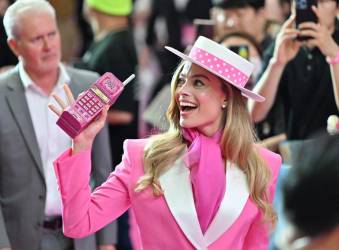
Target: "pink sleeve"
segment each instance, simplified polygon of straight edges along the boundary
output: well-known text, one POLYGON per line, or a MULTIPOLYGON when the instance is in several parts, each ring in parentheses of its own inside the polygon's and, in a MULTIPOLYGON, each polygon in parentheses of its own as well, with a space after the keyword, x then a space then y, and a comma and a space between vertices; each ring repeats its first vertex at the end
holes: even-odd
MULTIPOLYGON (((248 232, 246 236, 243 250, 268 250, 269 240, 270 228, 263 220, 263 214, 259 211, 248 232)), ((269 186, 269 199, 272 205, 278 176, 282 161, 280 155, 278 155, 265 149, 261 149, 261 153, 268 165, 271 170, 272 175, 271 180, 269 186)))
POLYGON ((71 157, 71 151, 69 149, 54 162, 54 167, 56 174, 63 205, 63 230, 65 235, 72 238, 80 238, 92 234, 106 225, 118 217, 129 208, 130 204, 128 187, 130 180, 129 160, 127 154, 124 154, 122 161, 103 184, 97 188, 91 193, 90 185, 91 159, 91 154, 90 150, 81 152, 71 157))

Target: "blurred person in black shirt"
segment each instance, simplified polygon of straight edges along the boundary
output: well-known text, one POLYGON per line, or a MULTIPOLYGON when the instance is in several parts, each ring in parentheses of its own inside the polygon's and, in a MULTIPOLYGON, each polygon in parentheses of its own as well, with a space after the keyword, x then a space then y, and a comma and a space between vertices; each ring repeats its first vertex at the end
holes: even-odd
POLYGON ((261 121, 275 104, 277 100, 282 100, 284 111, 287 138, 294 140, 312 138, 318 131, 326 131, 327 119, 330 115, 338 115, 339 103, 338 90, 339 92, 339 49, 338 45, 339 39, 339 24, 336 17, 338 1, 332 0, 318 0, 318 6, 313 8, 318 18, 318 23, 306 22, 299 26, 304 29, 300 30, 295 28, 295 17, 294 12, 291 16, 284 24, 276 40, 275 45, 270 48, 264 56, 264 64, 268 65, 264 73, 255 88, 255 91, 266 97, 266 101, 262 104, 257 105, 252 102, 249 104, 251 112, 252 118, 255 122, 261 121), (297 41, 296 36, 310 36, 311 38, 303 42, 297 41))

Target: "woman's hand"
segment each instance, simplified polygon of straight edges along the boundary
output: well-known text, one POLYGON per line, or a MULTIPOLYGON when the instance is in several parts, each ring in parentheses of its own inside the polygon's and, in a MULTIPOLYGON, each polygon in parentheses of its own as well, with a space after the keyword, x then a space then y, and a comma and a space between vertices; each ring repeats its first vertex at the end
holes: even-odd
POLYGON ((272 58, 274 62, 280 65, 285 65, 296 56, 300 48, 301 44, 300 42, 296 40, 296 38, 300 32, 300 31, 294 28, 295 18, 293 14, 283 25, 280 31, 277 36, 276 41, 273 57, 274 58, 272 58))
MULTIPOLYGON (((73 149, 72 154, 75 154, 81 151, 87 150, 91 149, 95 136, 97 135, 104 125, 105 123, 109 107, 107 104, 103 109, 100 115, 93 121, 77 136, 73 139, 72 148, 73 149)), ((67 103, 64 102, 61 97, 53 93, 52 95, 60 107, 59 108, 52 104, 47 105, 53 112, 59 116, 61 116, 62 112, 70 105, 74 102, 74 98, 69 86, 65 83, 64 89, 67 99, 67 103)))

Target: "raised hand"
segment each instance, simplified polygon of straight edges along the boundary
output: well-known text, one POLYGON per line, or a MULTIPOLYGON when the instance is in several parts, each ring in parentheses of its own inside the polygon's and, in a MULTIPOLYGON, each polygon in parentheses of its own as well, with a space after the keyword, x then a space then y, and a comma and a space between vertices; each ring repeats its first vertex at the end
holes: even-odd
POLYGON ((318 47, 324 56, 329 56, 327 57, 333 58, 335 57, 337 52, 338 52, 338 46, 332 37, 332 34, 333 30, 331 31, 325 24, 323 20, 323 18, 319 11, 319 10, 316 6, 312 6, 312 9, 316 15, 318 19, 318 23, 309 22, 301 23, 299 26, 301 30, 299 35, 306 36, 312 37, 306 42, 308 46, 317 47, 318 47))
POLYGON ((283 25, 280 31, 277 36, 276 41, 273 57, 272 59, 278 64, 280 65, 284 65, 286 64, 295 57, 299 50, 301 45, 301 42, 297 41, 296 38, 300 31, 294 27, 295 19, 295 15, 292 15, 283 25))
MULTIPOLYGON (((72 153, 75 154, 81 151, 87 150, 91 149, 95 136, 97 135, 104 125, 105 123, 109 107, 108 105, 103 108, 101 113, 98 118, 93 121, 77 136, 73 139, 73 143, 72 147, 73 149, 72 153)), ((60 116, 63 111, 70 105, 74 102, 74 97, 69 87, 66 83, 63 87, 67 98, 66 102, 59 96, 55 94, 51 94, 59 105, 59 108, 52 104, 47 105, 56 115, 60 116)))

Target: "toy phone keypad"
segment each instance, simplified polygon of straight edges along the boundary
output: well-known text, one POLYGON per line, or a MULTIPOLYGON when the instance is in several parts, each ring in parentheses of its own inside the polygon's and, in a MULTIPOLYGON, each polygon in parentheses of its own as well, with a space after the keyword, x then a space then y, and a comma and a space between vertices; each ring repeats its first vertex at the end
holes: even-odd
POLYGON ((89 91, 87 91, 77 102, 77 103, 75 106, 78 112, 88 120, 99 112, 103 106, 102 102, 99 99, 99 97, 89 91))

